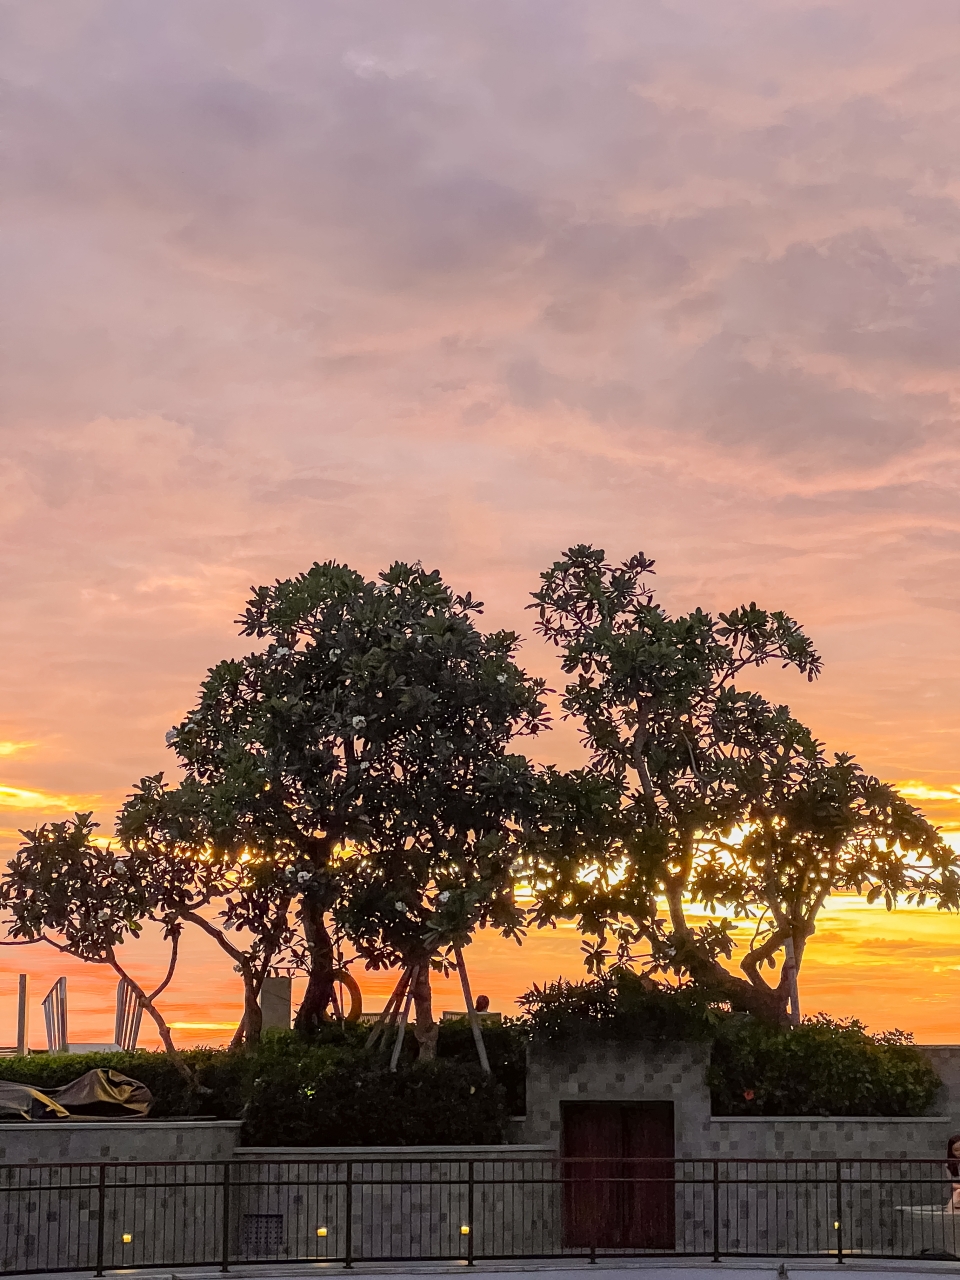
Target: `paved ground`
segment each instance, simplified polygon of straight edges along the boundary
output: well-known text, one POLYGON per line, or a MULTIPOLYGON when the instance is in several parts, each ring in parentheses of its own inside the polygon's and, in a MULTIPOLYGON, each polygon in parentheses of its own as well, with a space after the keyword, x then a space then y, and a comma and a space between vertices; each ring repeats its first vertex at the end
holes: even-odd
MULTIPOLYGON (((718 1263, 687 1259, 600 1260, 594 1267, 577 1260, 558 1265, 554 1262, 478 1262, 472 1270, 487 1277, 535 1273, 538 1280, 575 1280, 588 1280, 602 1271, 602 1280, 640 1280, 636 1272, 642 1272, 642 1280, 708 1280, 711 1275, 727 1280, 788 1280, 802 1272, 802 1280, 838 1280, 844 1273, 855 1272, 858 1280, 889 1280, 894 1275, 900 1280, 941 1275, 960 1276, 960 1261, 846 1259, 840 1272, 836 1263, 826 1264, 821 1259, 783 1260, 751 1259, 725 1260, 718 1263)), ((233 1266, 229 1274, 239 1280, 318 1280, 333 1273, 340 1275, 345 1271, 341 1263, 233 1266)), ((357 1275, 389 1277, 393 1280, 422 1280, 430 1275, 445 1276, 468 1271, 464 1263, 441 1263, 404 1266, 393 1264, 356 1264, 351 1271, 357 1275)), ((132 1280, 219 1280, 219 1270, 210 1267, 175 1270, 120 1270, 107 1272, 108 1280, 128 1277, 132 1280)), ((91 1272, 39 1276, 39 1280, 90 1280, 91 1272)))

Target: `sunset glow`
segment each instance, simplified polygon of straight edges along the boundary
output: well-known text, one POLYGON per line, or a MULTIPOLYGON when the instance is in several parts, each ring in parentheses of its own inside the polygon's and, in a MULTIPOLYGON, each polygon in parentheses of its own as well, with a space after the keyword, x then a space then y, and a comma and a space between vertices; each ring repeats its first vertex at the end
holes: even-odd
MULTIPOLYGON (((960 848, 960 339, 960 23, 946 0, 603 0, 486 0, 481 4, 383 0, 34 0, 2 9, 0 56, 9 96, 4 162, 3 609, 0 619, 0 853, 9 857, 25 828, 92 810, 107 841, 117 808, 143 775, 177 772, 163 735, 186 714, 210 665, 251 648, 234 625, 250 589, 334 557, 371 576, 397 559, 418 560, 486 603, 482 625, 521 633, 521 662, 559 691, 565 677, 526 610, 543 570, 574 542, 594 542, 618 562, 640 550, 657 559, 653 584, 668 611, 724 610, 750 600, 800 619, 825 659, 818 682, 772 667, 746 672, 742 683, 790 706, 830 751, 851 751, 867 772, 894 783, 960 848)), ((830 900, 802 968, 802 1006, 914 1031, 921 1040, 960 1040, 960 919, 926 907, 885 910, 841 895, 830 900)), ((39 998, 66 972, 72 1038, 108 1040, 117 975, 33 946, 0 951, 0 1045, 12 1043, 16 974, 33 975, 34 1042, 43 1043, 39 998)), ((236 974, 208 938, 190 936, 164 1006, 181 1043, 229 1040, 242 1002, 236 974)), ((565 927, 512 944, 482 934, 470 948, 471 982, 505 1012, 531 982, 583 974, 579 936, 565 927)), ((552 692, 553 731, 517 745, 541 763, 585 764, 580 737, 552 692)), ((128 945, 135 971, 162 976, 164 952, 153 934, 128 945)), ((368 1007, 380 1008, 395 976, 360 974, 368 1007)), ((440 980, 437 1007, 460 1007, 455 987, 440 980)))

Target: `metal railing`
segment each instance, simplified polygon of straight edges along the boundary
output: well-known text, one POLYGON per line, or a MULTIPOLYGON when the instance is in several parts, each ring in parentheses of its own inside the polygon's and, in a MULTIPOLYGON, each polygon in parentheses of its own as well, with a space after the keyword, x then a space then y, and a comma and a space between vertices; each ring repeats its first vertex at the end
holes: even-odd
POLYGON ((581 1257, 592 1262, 604 1256, 809 1257, 960 1258, 960 1212, 950 1210, 954 1184, 939 1161, 889 1161, 578 1159, 503 1154, 502 1158, 323 1159, 170 1163, 33 1164, 0 1166, 0 1274, 81 1271, 209 1265, 226 1272, 232 1264, 272 1262, 396 1262, 581 1257))

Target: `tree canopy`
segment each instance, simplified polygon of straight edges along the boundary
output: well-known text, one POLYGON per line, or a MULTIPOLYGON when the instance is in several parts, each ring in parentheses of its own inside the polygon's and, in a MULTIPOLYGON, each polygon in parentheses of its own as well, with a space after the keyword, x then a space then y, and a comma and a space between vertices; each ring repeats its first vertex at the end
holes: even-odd
POLYGON ((958 906, 957 859, 933 827, 890 786, 866 775, 847 754, 828 758, 822 744, 784 707, 738 686, 747 671, 774 662, 814 680, 822 660, 799 625, 784 613, 744 604, 716 617, 700 608, 674 619, 656 602, 649 581, 655 563, 640 554, 615 567, 598 548, 577 545, 545 572, 534 598, 538 632, 559 647, 568 682, 563 694, 563 711, 579 721, 590 755, 593 793, 604 780, 608 821, 603 870, 590 883, 552 853, 553 827, 548 819, 530 840, 540 896, 537 915, 542 924, 559 914, 575 914, 584 929, 599 936, 591 957, 596 968, 606 960, 608 939, 616 940, 618 960, 628 960, 636 943, 647 943, 653 966, 687 976, 744 1008, 781 1017, 819 911, 830 892, 852 888, 893 903, 900 897, 958 906), (727 919, 694 926, 689 919, 689 902, 754 922, 754 936, 736 976, 721 962, 733 952, 727 919), (783 951, 789 959, 772 985, 763 974, 783 951), (656 909, 657 897, 666 901, 666 919, 656 909))
POLYGON ((0 903, 7 914, 9 939, 26 943, 44 943, 87 962, 107 965, 130 984, 141 1004, 154 1020, 164 1047, 187 1078, 193 1077, 176 1052, 168 1026, 155 1001, 174 977, 183 922, 166 899, 171 869, 179 880, 179 869, 158 866, 152 859, 97 840, 91 813, 82 813, 69 820, 22 831, 23 842, 8 866, 0 885, 0 903), (159 924, 170 949, 168 969, 162 982, 150 992, 133 977, 120 952, 124 942, 139 936, 147 920, 159 924))
MULTIPOLYGON (((144 807, 200 808, 206 816, 205 838, 216 848, 245 848, 260 866, 280 866, 293 892, 311 966, 306 997, 297 1018, 301 1029, 318 1025, 330 1000, 333 983, 332 926, 338 927, 371 965, 418 962, 422 971, 417 997, 417 1030, 429 1054, 435 1036, 429 994, 429 963, 442 945, 467 937, 477 923, 492 923, 510 932, 522 922, 510 896, 508 832, 517 807, 530 787, 531 769, 524 757, 507 751, 514 736, 538 733, 546 724, 541 682, 530 678, 514 661, 519 638, 512 632, 482 633, 474 621, 483 606, 471 597, 453 594, 436 572, 398 562, 372 582, 342 564, 328 562, 282 582, 255 590, 240 621, 242 634, 266 642, 261 651, 214 666, 201 688, 196 708, 168 736, 186 776, 179 790, 133 797, 120 819, 125 838, 143 822, 144 807), (185 786, 193 793, 188 805, 181 803, 185 786)), ((154 830, 163 830, 166 819, 158 811, 149 816, 154 830)))
MULTIPOLYGON (((589 766, 572 770, 532 765, 514 744, 549 727, 544 684, 519 666, 517 633, 479 629, 482 605, 416 564, 396 563, 372 580, 334 560, 252 592, 238 626, 259 648, 210 669, 192 711, 167 735, 182 775, 143 777, 119 814, 115 847, 97 840, 90 814, 29 830, 0 887, 14 941, 42 940, 124 974, 117 949, 153 920, 172 945, 171 974, 182 927, 201 928, 231 959, 244 981, 245 1006, 238 1037, 255 1043, 260 1028, 259 992, 271 965, 302 961, 309 978, 297 1028, 316 1031, 332 1001, 340 939, 370 968, 399 967, 414 1010, 422 1057, 436 1051, 429 974, 456 961, 476 929, 488 926, 513 937, 564 918, 578 922, 589 969, 640 962, 653 973, 669 972, 735 1006, 772 1017, 799 1016, 795 979, 822 908, 832 891, 855 891, 891 906, 902 900, 960 907, 960 863, 933 826, 891 786, 867 774, 849 754, 830 754, 789 708, 741 686, 751 671, 772 663, 814 681, 823 663, 808 636, 789 615, 745 603, 716 616, 700 607, 674 618, 653 597, 654 562, 639 554, 616 566, 597 548, 577 545, 545 572, 533 600, 537 632, 558 647, 565 675, 562 710, 581 725, 589 766), (749 923, 752 935, 733 973, 731 922, 749 923), (534 892, 532 908, 517 901, 519 881, 534 892)), ((133 983, 168 1043, 170 1036, 149 992, 133 983)))

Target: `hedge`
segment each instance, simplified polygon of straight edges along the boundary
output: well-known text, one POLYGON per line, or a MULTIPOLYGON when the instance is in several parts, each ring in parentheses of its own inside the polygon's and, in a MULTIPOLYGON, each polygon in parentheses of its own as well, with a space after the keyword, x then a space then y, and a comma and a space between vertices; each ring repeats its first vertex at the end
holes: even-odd
POLYGON ((396 1073, 364 1051, 365 1028, 331 1026, 306 1043, 292 1033, 269 1032, 253 1054, 208 1048, 183 1052, 207 1093, 190 1090, 165 1053, 146 1052, 6 1058, 0 1066, 0 1076, 44 1088, 60 1085, 95 1067, 113 1068, 144 1082, 155 1096, 155 1118, 188 1115, 244 1120, 242 1142, 251 1145, 396 1145, 496 1143, 504 1140, 507 1116, 524 1113, 525 1046, 530 1033, 552 1042, 714 1040, 708 1078, 715 1115, 914 1116, 929 1112, 941 1082, 927 1060, 902 1032, 869 1035, 858 1020, 833 1021, 821 1014, 796 1028, 778 1027, 704 1005, 694 994, 654 990, 621 975, 592 982, 554 984, 529 995, 530 1018, 486 1025, 483 1032, 494 1078, 482 1075, 467 1020, 441 1024, 436 1062, 418 1065, 411 1035, 396 1073))
POLYGON ((868 1116, 903 1117, 924 1115, 931 1107, 942 1082, 909 1035, 897 1031, 870 1035, 857 1019, 833 1020, 822 1013, 794 1028, 773 1026, 748 1018, 728 1018, 722 1024, 713 1047, 709 1078, 714 1115, 868 1116))
POLYGON ((249 1145, 381 1145, 495 1143, 503 1141, 507 1117, 506 1094, 499 1082, 482 1075, 471 1040, 472 1062, 459 1059, 456 1031, 441 1036, 446 1056, 431 1064, 416 1064, 409 1045, 396 1073, 389 1073, 382 1059, 372 1059, 361 1047, 365 1032, 336 1028, 307 1043, 291 1033, 268 1033, 257 1051, 249 1053, 217 1049, 187 1049, 182 1055, 208 1093, 190 1089, 166 1053, 152 1052, 45 1055, 4 1059, 0 1076, 44 1089, 59 1086, 94 1068, 115 1069, 145 1083, 154 1096, 153 1118, 205 1115, 220 1119, 244 1119, 242 1141, 249 1145))
POLYGON ((561 979, 543 987, 534 986, 520 1001, 527 1014, 527 1027, 534 1038, 549 1042, 594 1040, 639 1041, 707 1040, 714 1035, 722 1016, 697 988, 688 987, 677 989, 658 985, 626 969, 616 969, 601 977, 576 983, 561 979))

